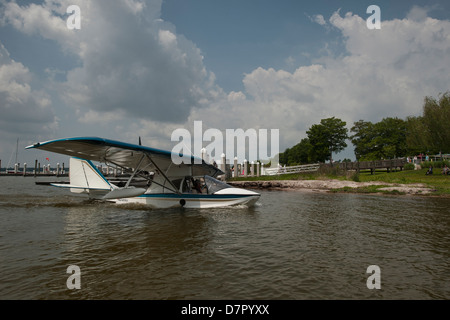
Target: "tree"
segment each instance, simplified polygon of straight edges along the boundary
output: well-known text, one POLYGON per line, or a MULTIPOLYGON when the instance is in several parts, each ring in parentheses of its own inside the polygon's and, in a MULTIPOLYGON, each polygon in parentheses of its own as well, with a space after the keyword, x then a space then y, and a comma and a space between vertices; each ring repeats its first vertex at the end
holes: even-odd
POLYGON ((280 163, 285 164, 289 166, 310 163, 314 161, 311 158, 311 151, 312 147, 310 143, 308 138, 304 138, 297 144, 291 148, 287 148, 284 152, 280 154, 280 163))
POLYGON ((423 108, 423 120, 428 132, 429 146, 432 152, 443 152, 445 153, 450 152, 450 93, 446 92, 438 101, 436 99, 426 96, 423 108))
POLYGON ((355 148, 354 150, 357 162, 366 155, 372 152, 372 141, 374 137, 375 132, 373 123, 361 120, 355 122, 350 131, 356 133, 350 137, 351 141, 355 148))
POLYGON ((409 117, 407 120, 407 143, 409 150, 415 153, 424 152, 441 153, 450 153, 450 92, 446 92, 437 100, 431 97, 425 97, 423 108, 423 115, 418 117, 409 117))
POLYGON ((405 156, 407 152, 406 135, 406 121, 398 118, 384 118, 383 120, 375 124, 361 120, 354 123, 354 126, 350 130, 355 133, 352 137, 351 135, 352 142, 355 147, 355 155, 358 161, 368 160, 387 159, 405 156))
POLYGON ((348 139, 348 129, 345 127, 347 123, 334 117, 325 119, 322 119, 320 123, 312 126, 307 132, 308 138, 312 148, 312 156, 318 161, 324 161, 329 160, 332 164, 332 152, 338 153, 347 147, 345 140, 348 139))
POLYGON ((373 156, 378 159, 382 158, 384 159, 388 159, 406 156, 407 151, 406 138, 406 123, 404 120, 397 118, 392 118, 388 117, 390 118, 385 118, 381 121, 375 124, 375 133, 376 135, 373 140, 373 143, 376 147, 374 151, 373 156))
POLYGON ((417 117, 411 116, 406 119, 406 127, 407 133, 406 138, 406 142, 409 154, 415 154, 424 153, 429 150, 429 145, 430 137, 429 132, 422 117, 420 116, 417 117))

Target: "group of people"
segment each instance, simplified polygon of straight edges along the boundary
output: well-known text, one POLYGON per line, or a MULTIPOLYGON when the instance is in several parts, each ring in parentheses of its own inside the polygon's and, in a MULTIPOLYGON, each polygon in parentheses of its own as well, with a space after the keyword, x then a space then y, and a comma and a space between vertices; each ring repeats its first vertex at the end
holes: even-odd
MULTIPOLYGON (((444 165, 442 172, 443 175, 450 175, 450 167, 449 169, 447 165, 444 165)), ((434 167, 430 166, 426 173, 426 175, 434 174, 433 173, 433 168, 434 167)))
POLYGON ((423 161, 433 161, 433 159, 428 156, 428 153, 425 157, 423 154, 418 155, 420 156, 415 156, 412 158, 409 157, 409 155, 406 159, 408 163, 417 163, 423 161))
POLYGON ((447 165, 445 165, 442 171, 442 174, 446 175, 450 175, 450 167, 449 169, 447 165))

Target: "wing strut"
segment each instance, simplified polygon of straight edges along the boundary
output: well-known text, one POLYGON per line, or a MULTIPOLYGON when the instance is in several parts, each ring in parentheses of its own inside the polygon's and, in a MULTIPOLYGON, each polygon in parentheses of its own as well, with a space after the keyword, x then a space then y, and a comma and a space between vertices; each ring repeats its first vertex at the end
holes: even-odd
MULTIPOLYGON (((167 186, 165 186, 155 181, 152 181, 152 184, 156 184, 162 187, 170 190, 176 193, 180 194, 176 187, 172 184, 170 180, 163 174, 163 177, 172 185, 173 189, 173 190, 167 186)), ((112 161, 110 161, 108 162, 116 166, 125 170, 125 171, 129 171, 129 168, 127 168, 116 163, 112 161)), ((137 172, 133 173, 134 175, 138 175, 141 176, 139 173, 139 171, 135 171, 137 172)), ((153 165, 154 165, 154 162, 150 160, 153 165)), ((155 167, 159 170, 157 166, 155 164, 155 167)), ((147 179, 149 178, 142 176, 143 177, 147 179)))
POLYGON ((165 174, 156 164, 147 153, 146 155, 149 160, 161 174, 166 180, 174 189, 174 190, 177 194, 181 194, 180 192, 172 182, 165 174))
POLYGON ((125 188, 128 188, 130 183, 136 174, 139 170, 139 168, 142 162, 145 157, 144 154, 143 154, 136 168, 133 172, 129 179, 128 180, 125 186, 125 188))

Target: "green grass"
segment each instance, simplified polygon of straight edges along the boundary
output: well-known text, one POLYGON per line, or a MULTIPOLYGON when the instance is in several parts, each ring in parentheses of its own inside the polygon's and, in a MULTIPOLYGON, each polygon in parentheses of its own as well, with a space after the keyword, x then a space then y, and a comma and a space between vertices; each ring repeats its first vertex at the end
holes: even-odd
MULTIPOLYGON (((362 171, 358 174, 341 172, 319 172, 295 174, 278 175, 272 176, 250 177, 241 177, 229 179, 231 181, 262 181, 285 180, 307 180, 330 179, 347 180, 363 182, 369 182, 373 181, 397 184, 424 184, 435 191, 430 195, 445 196, 450 196, 450 176, 445 176, 441 174, 441 170, 436 168, 434 175, 425 175, 427 169, 417 170, 407 170, 392 172, 381 171, 376 171, 372 174, 368 171, 362 171)), ((402 194, 398 191, 391 191, 377 190, 384 186, 374 186, 355 188, 343 188, 335 190, 334 192, 348 192, 369 193, 380 192, 390 194, 402 194)))
POLYGON ((329 192, 338 193, 360 193, 365 194, 380 193, 387 194, 402 195, 406 193, 396 190, 390 190, 392 191, 384 190, 379 190, 382 188, 387 187, 387 185, 372 185, 368 186, 360 187, 356 188, 348 187, 333 189, 329 192))
POLYGON ((285 180, 316 180, 319 176, 315 173, 303 173, 301 174, 295 173, 291 174, 275 175, 270 176, 250 177, 244 177, 242 176, 235 178, 228 179, 228 181, 264 181, 285 180))
POLYGON ((433 194, 436 195, 450 195, 450 176, 445 176, 440 173, 440 170, 435 169, 435 173, 432 175, 426 175, 427 168, 422 170, 400 171, 387 173, 382 171, 376 171, 373 175, 368 172, 361 172, 359 175, 359 180, 362 182, 378 181, 390 183, 405 184, 415 184, 419 183, 427 185, 426 186, 436 190, 433 194))

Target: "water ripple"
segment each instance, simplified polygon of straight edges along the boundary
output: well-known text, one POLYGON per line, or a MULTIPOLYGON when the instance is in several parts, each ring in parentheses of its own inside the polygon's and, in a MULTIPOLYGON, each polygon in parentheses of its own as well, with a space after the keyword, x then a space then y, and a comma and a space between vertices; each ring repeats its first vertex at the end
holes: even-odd
POLYGON ((0 196, 0 257, 1 299, 450 299, 448 266, 450 246, 448 200, 432 198, 393 197, 339 194, 323 194, 292 192, 263 192, 260 202, 255 208, 240 207, 202 210, 180 209, 152 210, 142 206, 119 206, 108 203, 93 202, 64 193, 50 194, 47 187, 35 189, 18 183, 15 194, 12 186, 0 196), (367 276, 366 270, 369 265, 379 265, 381 269, 382 290, 369 290, 366 285, 367 276), (68 265, 78 265, 81 270, 81 290, 68 290, 66 286, 68 265))

